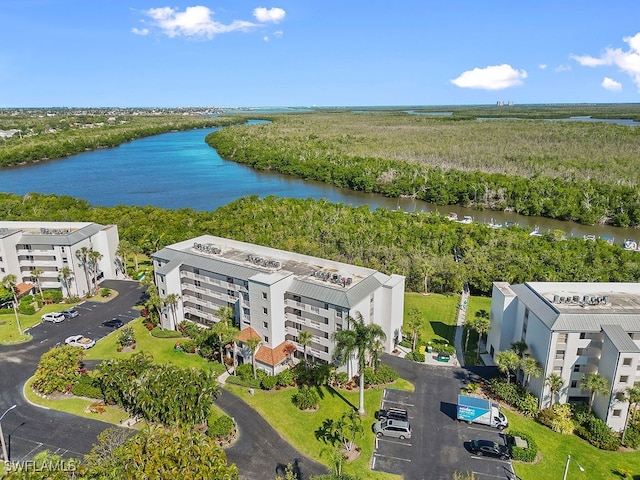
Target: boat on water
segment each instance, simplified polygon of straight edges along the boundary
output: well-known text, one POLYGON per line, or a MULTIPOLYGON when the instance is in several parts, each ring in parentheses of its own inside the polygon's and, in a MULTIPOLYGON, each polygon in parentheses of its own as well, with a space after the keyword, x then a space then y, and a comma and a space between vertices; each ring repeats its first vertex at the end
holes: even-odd
POLYGON ((473 217, 471 216, 465 215, 462 220, 458 220, 458 223, 465 224, 471 224, 473 221, 473 217))
POLYGON ((457 213, 453 212, 451 212, 447 215, 447 219, 454 221, 458 221, 458 217, 457 213))
POLYGON ((626 239, 623 243, 622 247, 626 250, 634 251, 638 251, 638 243, 634 240, 630 239, 626 239))
POLYGON ((530 236, 534 236, 541 237, 542 235, 540 232, 539 227, 536 225, 533 230, 529 233, 530 236))
POLYGON ((503 228, 504 225, 502 223, 496 222, 495 222, 493 218, 492 218, 488 224, 489 227, 492 228, 496 229, 503 228))
POLYGON ((595 235, 588 234, 590 235, 585 235, 583 236, 584 240, 591 241, 595 241, 596 239, 595 235))

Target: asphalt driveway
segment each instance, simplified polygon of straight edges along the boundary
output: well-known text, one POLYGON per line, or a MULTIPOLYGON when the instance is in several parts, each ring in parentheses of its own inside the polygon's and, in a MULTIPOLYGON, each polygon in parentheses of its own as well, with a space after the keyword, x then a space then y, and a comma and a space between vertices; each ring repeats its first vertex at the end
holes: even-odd
POLYGON ((18 407, 8 413, 2 421, 2 425, 11 461, 19 461, 31 459, 38 453, 46 449, 64 457, 79 457, 89 452, 99 433, 112 425, 103 422, 91 420, 35 406, 27 402, 22 393, 23 384, 34 374, 41 355, 58 343, 63 343, 66 337, 76 334, 88 335, 97 340, 110 332, 99 324, 103 321, 115 317, 128 321, 138 316, 138 312, 131 308, 142 299, 143 291, 137 282, 121 281, 105 281, 101 285, 118 291, 119 295, 107 303, 85 302, 76 309, 81 313, 78 317, 66 320, 58 324, 42 323, 33 327, 29 332, 34 337, 29 343, 12 346, 0 346, 0 414, 15 403, 18 407))
POLYGON ((390 389, 385 392, 383 403, 385 407, 401 407, 407 409, 412 427, 412 439, 405 441, 377 441, 372 463, 373 469, 402 475, 405 480, 450 480, 454 472, 473 472, 478 480, 501 479, 515 479, 510 462, 474 456, 467 449, 470 440, 483 439, 505 442, 499 431, 480 425, 461 423, 456 420, 456 409, 457 395, 467 383, 492 376, 495 370, 486 368, 471 369, 448 366, 434 366, 421 364, 389 355, 383 355, 383 362, 397 370, 401 376, 415 384, 415 391, 410 393, 390 389))

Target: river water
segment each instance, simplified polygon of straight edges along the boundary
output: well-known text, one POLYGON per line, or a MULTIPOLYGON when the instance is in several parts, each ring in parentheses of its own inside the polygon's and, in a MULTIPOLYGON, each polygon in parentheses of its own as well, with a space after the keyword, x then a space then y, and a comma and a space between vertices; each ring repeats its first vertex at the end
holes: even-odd
POLYGON ((556 229, 562 230, 569 236, 591 235, 609 238, 620 244, 627 238, 640 239, 640 231, 607 226, 589 226, 538 217, 528 217, 509 212, 495 211, 481 211, 455 206, 438 206, 410 198, 392 199, 379 195, 356 192, 270 172, 257 171, 237 163, 223 160, 204 140, 205 136, 216 129, 201 129, 182 132, 174 132, 136 140, 114 148, 86 152, 63 159, 47 161, 27 166, 0 169, 0 191, 23 195, 32 192, 67 195, 89 201, 92 205, 111 206, 120 204, 144 206, 151 205, 169 209, 188 208, 203 211, 210 211, 246 195, 324 199, 358 206, 368 205, 372 208, 398 209, 407 212, 423 212, 436 211, 444 215, 455 212, 461 220, 464 216, 472 216, 474 221, 502 223, 513 222, 531 230, 538 225, 540 232, 556 229))

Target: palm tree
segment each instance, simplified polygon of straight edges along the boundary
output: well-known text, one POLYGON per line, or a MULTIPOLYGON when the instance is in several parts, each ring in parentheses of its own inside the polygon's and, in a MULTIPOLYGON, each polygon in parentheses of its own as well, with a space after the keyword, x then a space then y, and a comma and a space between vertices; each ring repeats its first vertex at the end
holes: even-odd
POLYGON ((583 390, 587 390, 590 392, 589 407, 589 412, 592 412, 592 405, 595 398, 596 394, 607 394, 609 391, 609 383, 607 379, 600 374, 591 372, 584 375, 581 379, 580 384, 580 388, 583 390))
POLYGON ((80 249, 76 250, 75 255, 78 260, 80 265, 83 269, 85 274, 85 278, 88 290, 90 292, 90 280, 88 271, 89 263, 89 255, 90 249, 86 247, 81 247, 80 249))
POLYGON ((175 293, 171 293, 165 297, 162 301, 163 304, 169 308, 171 312, 171 316, 173 317, 173 330, 177 329, 177 307, 179 300, 179 295, 175 293))
POLYGON ((116 255, 121 259, 123 268, 123 272, 126 278, 127 272, 127 258, 131 251, 131 245, 128 241, 124 240, 120 240, 118 247, 116 251, 116 255))
POLYGON ((359 414, 365 415, 364 402, 364 375, 366 364, 367 353, 371 351, 375 346, 377 341, 386 339, 386 335, 380 326, 376 324, 365 325, 362 315, 358 313, 356 319, 347 315, 347 325, 351 325, 352 328, 344 329, 333 333, 332 338, 336 343, 334 354, 334 358, 340 365, 344 365, 355 355, 357 355, 358 364, 359 386, 359 414))
POLYGON ((528 388, 530 380, 532 376, 536 378, 540 377, 542 374, 542 369, 540 365, 533 356, 527 356, 522 358, 520 363, 520 367, 525 375, 525 382, 524 386, 528 388))
POLYGON ((247 345, 251 352, 252 358, 253 374, 255 380, 257 377, 256 361, 255 357, 258 348, 262 342, 261 338, 252 336, 245 341, 246 345, 247 345))
POLYGON ((44 302, 44 298, 42 290, 41 285, 40 279, 44 272, 40 269, 36 268, 30 272, 31 277, 35 282, 38 288, 38 289, 42 302, 44 302))
POLYGON ((420 310, 416 308, 411 308, 408 313, 409 316, 406 322, 408 328, 410 329, 412 337, 412 350, 415 351, 418 338, 418 333, 422 323, 420 310))
POLYGON ((476 362, 479 357, 480 347, 480 343, 484 334, 490 331, 491 326, 489 313, 485 309, 480 309, 475 313, 474 318, 472 323, 473 327, 472 327, 478 334, 478 347, 476 353, 476 362))
POLYGON ((17 327, 20 335, 24 334, 23 333, 20 323, 19 318, 17 307, 18 303, 16 286, 17 284, 17 278, 14 274, 9 274, 2 278, 2 286, 8 290, 12 292, 13 298, 13 306, 17 327))
POLYGON ((520 364, 520 359, 517 355, 513 350, 504 350, 506 351, 501 351, 496 354, 496 361, 498 368, 501 372, 506 374, 507 378, 507 382, 510 383, 510 374, 518 369, 520 364))
POLYGON ((67 297, 71 296, 70 288, 70 284, 73 273, 70 267, 66 266, 64 266, 60 271, 58 277, 59 279, 63 280, 64 285, 66 290, 67 290, 67 297))
POLYGON ((524 341, 519 341, 511 343, 511 349, 517 353, 517 354, 520 358, 524 358, 524 354, 528 349, 528 344, 524 341))
POLYGON ((301 330, 298 334, 298 342, 302 347, 303 345, 304 353, 304 357, 306 363, 307 361, 307 348, 311 343, 313 336, 309 331, 305 330, 301 330))
POLYGON ((88 258, 91 264, 91 269, 93 273, 93 285, 97 292, 97 284, 98 262, 104 257, 101 253, 92 249, 89 250, 88 258))
POLYGON ((621 441, 624 444, 626 432, 629 422, 629 416, 631 412, 633 405, 633 410, 632 423, 635 424, 635 420, 636 414, 637 404, 640 403, 640 385, 636 384, 635 385, 627 388, 625 394, 625 398, 629 403, 629 407, 626 418, 621 441))
POLYGON ((564 382, 561 376, 555 373, 551 373, 545 380, 545 384, 549 387, 550 393, 550 402, 549 406, 552 407, 553 403, 554 396, 556 396, 564 386, 564 382))

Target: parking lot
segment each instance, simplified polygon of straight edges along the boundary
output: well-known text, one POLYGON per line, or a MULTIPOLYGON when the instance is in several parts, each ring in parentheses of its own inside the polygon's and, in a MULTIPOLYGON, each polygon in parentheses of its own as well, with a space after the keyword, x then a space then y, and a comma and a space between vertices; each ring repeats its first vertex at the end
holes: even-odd
POLYGON ((478 377, 464 368, 423 365, 386 355, 383 361, 399 371, 402 377, 414 383, 416 391, 408 392, 387 388, 384 393, 381 408, 403 408, 407 410, 412 428, 412 438, 404 440, 384 437, 377 438, 371 468, 375 470, 401 475, 406 479, 426 480, 435 479, 450 480, 454 472, 473 472, 477 480, 502 479, 515 480, 511 462, 472 454, 468 449, 470 441, 477 439, 488 440, 505 443, 504 435, 496 429, 475 424, 470 424, 456 421, 456 407, 457 395, 466 383, 478 377))

